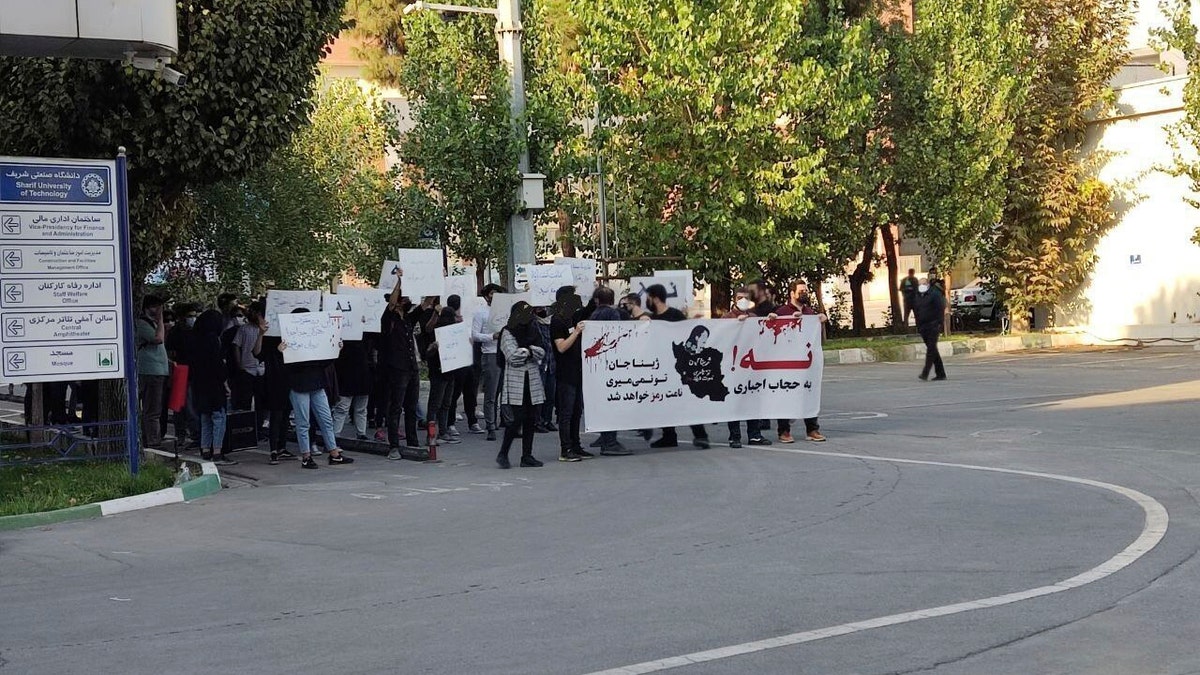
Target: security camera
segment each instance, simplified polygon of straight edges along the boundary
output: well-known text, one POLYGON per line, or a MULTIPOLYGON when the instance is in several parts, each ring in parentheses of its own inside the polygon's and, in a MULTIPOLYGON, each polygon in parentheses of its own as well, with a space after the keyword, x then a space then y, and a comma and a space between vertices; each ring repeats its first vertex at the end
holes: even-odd
POLYGON ((187 80, 187 76, 180 72, 169 67, 164 66, 160 73, 163 79, 172 84, 179 87, 183 87, 186 86, 187 80))

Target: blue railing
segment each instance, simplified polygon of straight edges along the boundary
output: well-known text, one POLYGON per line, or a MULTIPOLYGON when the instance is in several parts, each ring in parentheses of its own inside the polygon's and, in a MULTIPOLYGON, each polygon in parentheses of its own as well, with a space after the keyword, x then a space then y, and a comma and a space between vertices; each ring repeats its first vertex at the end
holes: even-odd
POLYGON ((130 457, 127 446, 125 421, 109 421, 64 426, 6 427, 0 430, 0 467, 76 461, 121 460, 130 457))

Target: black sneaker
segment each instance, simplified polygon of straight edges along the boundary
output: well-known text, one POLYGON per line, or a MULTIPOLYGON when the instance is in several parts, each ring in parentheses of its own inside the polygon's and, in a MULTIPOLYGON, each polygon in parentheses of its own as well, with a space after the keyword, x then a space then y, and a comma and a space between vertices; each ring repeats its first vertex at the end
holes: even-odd
POLYGON ((926 374, 922 374, 918 376, 919 379, 923 381, 927 381, 930 377, 926 374))
POLYGON ((496 434, 495 430, 490 429, 487 431, 486 440, 489 441, 496 441, 496 434))
POLYGON ((739 449, 743 447, 741 441, 738 439, 731 439, 729 442, 729 447, 732 449, 739 449))
POLYGON ((543 466, 543 463, 535 458, 531 455, 527 456, 522 456, 520 463, 520 467, 527 467, 534 468, 543 466))
POLYGON ((503 455, 497 455, 496 461, 500 469, 510 469, 511 465, 509 460, 507 456, 503 455))
POLYGON ((940 375, 933 378, 932 377, 932 381, 943 381, 947 380, 947 376, 945 375, 940 375))
POLYGON ((652 438, 653 432, 647 429, 648 430, 639 430, 638 435, 642 437, 644 440, 648 441, 652 438))
POLYGON ((602 447, 601 440, 598 438, 590 444, 589 447, 598 448, 602 447))
POLYGON ((575 448, 574 453, 584 459, 592 459, 596 456, 594 454, 581 448, 575 448))
MULTIPOLYGON (((563 462, 580 462, 583 458, 574 452, 569 452, 564 454, 560 454, 558 461, 563 462)), ((522 465, 523 467, 525 465, 523 460, 522 465)))
POLYGON ((214 458, 214 453, 211 451, 206 452, 201 450, 201 459, 205 461, 212 461, 214 458))
POLYGON ((772 445, 771 441, 763 437, 759 436, 759 437, 752 438, 747 441, 747 444, 753 446, 768 446, 772 445))
POLYGON ((230 458, 222 452, 221 454, 217 455, 215 462, 216 466, 231 466, 239 464, 239 462, 230 458))
POLYGON ((328 463, 331 465, 352 464, 355 460, 345 455, 343 451, 337 455, 330 454, 328 458, 328 463))
POLYGON ((554 432, 558 431, 557 426, 552 422, 546 422, 545 426, 549 432, 554 432))
POLYGON ((536 424, 535 427, 535 433, 541 434, 550 433, 550 429, 544 424, 536 424))
POLYGON ((679 446, 677 440, 669 440, 664 438, 660 438, 660 439, 651 443, 650 446, 652 448, 674 448, 679 446))
POLYGON ((300 466, 304 469, 318 469, 319 467, 313 458, 311 457, 302 460, 300 466))
POLYGON ((709 449, 711 446, 709 440, 706 438, 697 438, 692 441, 693 446, 699 449, 709 449))
POLYGON ((279 455, 275 452, 270 452, 269 465, 279 465, 279 455))
POLYGON ((601 455, 610 456, 626 456, 634 454, 633 452, 618 442, 609 447, 601 448, 600 453, 601 455))
POLYGON ((359 434, 356 436, 356 440, 361 442, 370 440, 367 435, 363 434, 359 434))
POLYGON ((277 451, 278 458, 288 460, 297 458, 297 455, 285 449, 277 451))

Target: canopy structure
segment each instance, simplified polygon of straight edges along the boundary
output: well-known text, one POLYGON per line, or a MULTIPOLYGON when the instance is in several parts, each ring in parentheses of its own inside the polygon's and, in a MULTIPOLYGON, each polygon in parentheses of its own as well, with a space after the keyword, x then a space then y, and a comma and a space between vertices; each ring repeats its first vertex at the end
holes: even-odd
POLYGON ((122 60, 132 55, 141 58, 170 58, 178 52, 178 38, 175 0, 0 0, 0 54, 33 57, 71 57, 122 60))

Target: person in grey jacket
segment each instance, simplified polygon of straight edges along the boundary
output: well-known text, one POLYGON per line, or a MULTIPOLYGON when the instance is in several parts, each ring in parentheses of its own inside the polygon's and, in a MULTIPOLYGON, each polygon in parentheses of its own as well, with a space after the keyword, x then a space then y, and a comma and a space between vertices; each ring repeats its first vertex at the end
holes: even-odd
POLYGON ((504 379, 499 401, 511 412, 512 422, 506 426, 501 448, 495 460, 502 470, 510 468, 509 451, 520 427, 522 434, 522 456, 520 462, 521 467, 540 467, 544 465, 532 455, 536 423, 539 416, 539 406, 546 401, 538 366, 547 355, 541 345, 540 332, 535 324, 532 307, 522 300, 513 306, 507 326, 500 332, 499 349, 505 361, 504 379))

